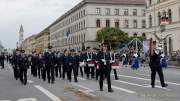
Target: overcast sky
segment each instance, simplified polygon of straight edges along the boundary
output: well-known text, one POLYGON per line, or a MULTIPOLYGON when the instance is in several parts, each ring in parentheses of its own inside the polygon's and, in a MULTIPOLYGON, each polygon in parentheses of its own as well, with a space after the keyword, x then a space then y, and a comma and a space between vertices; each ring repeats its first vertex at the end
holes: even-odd
POLYGON ((27 37, 32 35, 33 34, 37 34, 49 25, 59 17, 74 6, 82 0, 0 0, 0 40, 5 48, 15 48, 16 46, 16 42, 18 41, 19 33, 19 29, 21 24, 23 25, 24 29, 24 38, 28 38, 27 37))

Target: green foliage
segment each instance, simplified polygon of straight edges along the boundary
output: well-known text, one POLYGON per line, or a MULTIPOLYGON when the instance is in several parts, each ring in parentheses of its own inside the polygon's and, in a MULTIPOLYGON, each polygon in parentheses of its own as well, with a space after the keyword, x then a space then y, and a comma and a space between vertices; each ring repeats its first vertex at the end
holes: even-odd
POLYGON ((128 42, 129 41, 128 34, 117 28, 113 28, 107 27, 105 28, 100 29, 102 30, 97 31, 96 37, 96 41, 100 43, 104 40, 104 42, 109 42, 107 43, 111 44, 112 47, 115 47, 119 44, 123 44, 128 42))

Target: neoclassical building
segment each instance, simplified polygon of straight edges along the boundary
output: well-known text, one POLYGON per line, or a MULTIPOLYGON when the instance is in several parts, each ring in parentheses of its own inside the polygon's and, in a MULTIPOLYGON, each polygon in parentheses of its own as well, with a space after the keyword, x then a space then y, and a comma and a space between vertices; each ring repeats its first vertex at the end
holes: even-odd
POLYGON ((164 51, 166 55, 171 55, 171 53, 176 52, 174 51, 180 50, 180 13, 180 0, 146 0, 147 10, 146 10, 147 32, 147 36, 148 38, 152 38, 158 42, 158 47, 160 47, 165 50, 164 51), (167 21, 167 24, 164 26, 162 26, 162 22, 165 22, 163 21, 167 21), (156 40, 158 39, 165 39, 163 40, 156 40))
POLYGON ((48 35, 50 34, 48 29, 46 29, 44 30, 35 36, 35 50, 37 53, 44 52, 45 49, 48 49, 50 36, 48 35))
POLYGON ((146 9, 145 0, 84 0, 78 4, 59 18, 53 23, 49 26, 50 34, 50 44, 53 48, 55 50, 59 50, 71 48, 78 50, 82 50, 82 46, 88 47, 86 46, 96 47, 99 45, 98 44, 95 39, 96 39, 96 31, 104 27, 115 27, 119 28, 130 35, 130 36, 135 35, 145 35, 146 27, 146 22, 145 11, 146 9))

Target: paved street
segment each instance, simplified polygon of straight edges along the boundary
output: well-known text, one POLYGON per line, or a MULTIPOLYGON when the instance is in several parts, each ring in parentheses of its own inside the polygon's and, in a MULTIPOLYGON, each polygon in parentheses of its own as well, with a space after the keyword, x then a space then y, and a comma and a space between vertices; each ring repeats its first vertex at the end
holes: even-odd
POLYGON ((170 85, 166 88, 161 88, 159 81, 159 79, 156 83, 156 88, 152 89, 150 85, 150 72, 149 68, 140 68, 139 70, 135 71, 129 68, 125 67, 119 69, 118 72, 119 80, 114 80, 114 76, 112 74, 112 88, 114 89, 114 93, 108 93, 106 85, 105 84, 104 91, 100 93, 99 88, 98 81, 94 80, 88 80, 84 78, 79 77, 78 79, 79 83, 70 83, 66 80, 63 80, 59 78, 56 78, 56 80, 55 84, 48 84, 47 82, 43 82, 41 79, 35 78, 34 78, 28 74, 28 85, 25 86, 20 83, 20 81, 16 81, 13 77, 12 69, 10 65, 6 63, 5 65, 5 69, 0 70, 0 101, 179 101, 180 97, 180 96, 178 96, 180 92, 180 78, 179 80, 180 73, 180 69, 170 68, 164 70, 165 80, 170 85))

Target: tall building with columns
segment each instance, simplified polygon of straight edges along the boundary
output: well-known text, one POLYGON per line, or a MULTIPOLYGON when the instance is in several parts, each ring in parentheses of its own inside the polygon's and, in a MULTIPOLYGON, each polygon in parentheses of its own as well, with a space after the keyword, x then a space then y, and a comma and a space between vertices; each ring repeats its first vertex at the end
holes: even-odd
POLYGON ((158 42, 158 46, 161 47, 166 55, 170 55, 174 52, 180 50, 180 13, 180 0, 146 0, 147 9, 146 12, 147 30, 147 36, 148 38, 152 38, 158 42), (164 21, 168 21, 167 22, 166 24, 162 26, 162 25, 164 21), (165 39, 163 40, 156 40, 158 39, 165 39))
POLYGON ((146 22, 145 11, 146 7, 145 4, 145 0, 84 0, 78 4, 59 18, 52 24, 49 26, 50 32, 50 43, 54 50, 59 50, 71 48, 78 50, 81 50, 83 46, 85 47, 89 46, 93 47, 97 47, 99 45, 96 41, 96 32, 100 29, 104 27, 115 27, 119 28, 130 35, 130 36, 135 35, 145 35, 146 22))

